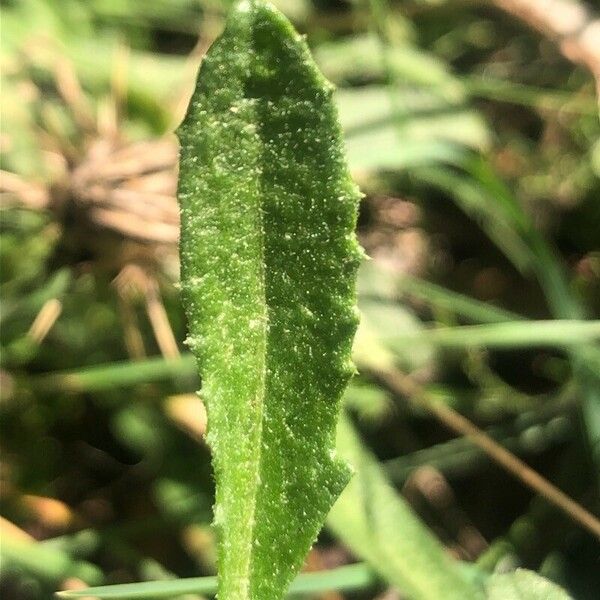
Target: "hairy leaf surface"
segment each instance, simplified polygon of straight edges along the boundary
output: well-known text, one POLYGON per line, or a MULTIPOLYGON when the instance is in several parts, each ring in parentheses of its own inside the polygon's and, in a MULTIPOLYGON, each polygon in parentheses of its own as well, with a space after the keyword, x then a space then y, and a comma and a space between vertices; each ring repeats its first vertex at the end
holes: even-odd
POLYGON ((181 144, 179 195, 182 216, 181 243, 182 292, 190 329, 189 344, 198 361, 209 418, 209 436, 217 485, 214 522, 219 534, 219 596, 224 600, 280 598, 301 564, 330 507, 349 480, 349 469, 333 455, 339 399, 353 371, 349 353, 356 325, 355 282, 360 253, 354 233, 359 192, 348 175, 330 85, 315 67, 306 45, 285 18, 270 5, 258 0, 249 0, 235 6, 223 34, 206 55, 186 118, 178 131, 181 144))

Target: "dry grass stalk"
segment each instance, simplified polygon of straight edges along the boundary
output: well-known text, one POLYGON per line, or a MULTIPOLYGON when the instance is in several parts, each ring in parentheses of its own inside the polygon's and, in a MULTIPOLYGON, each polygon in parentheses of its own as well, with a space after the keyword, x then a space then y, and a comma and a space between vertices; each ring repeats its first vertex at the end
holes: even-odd
POLYGON ((87 212, 88 220, 97 227, 111 230, 124 237, 144 243, 176 245, 179 231, 179 212, 175 196, 176 181, 177 148, 174 138, 165 138, 125 145, 111 144, 99 139, 91 148, 86 158, 73 172, 71 178, 71 189, 73 201, 87 212))
POLYGON ((586 509, 497 442, 468 419, 447 405, 439 402, 429 396, 424 388, 412 378, 393 368, 387 369, 373 369, 374 374, 393 392, 404 397, 431 413, 437 420, 456 433, 467 438, 475 445, 485 452, 493 461, 566 514, 574 521, 600 539, 600 520, 586 509))
POLYGON ((41 344, 59 317, 62 311, 62 302, 56 298, 46 301, 35 318, 26 335, 36 344, 41 344))

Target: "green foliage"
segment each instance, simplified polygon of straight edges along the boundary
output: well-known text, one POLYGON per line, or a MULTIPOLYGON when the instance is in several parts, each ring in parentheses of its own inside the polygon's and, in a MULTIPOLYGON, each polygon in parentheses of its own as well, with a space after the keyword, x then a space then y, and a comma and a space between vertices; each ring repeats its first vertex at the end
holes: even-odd
POLYGON ((97 566, 87 562, 76 560, 66 552, 56 548, 49 548, 27 541, 16 541, 7 536, 2 541, 2 573, 31 573, 40 579, 49 581, 53 583, 67 577, 78 577, 93 584, 102 582, 103 574, 97 566))
MULTIPOLYGON (((373 257, 359 273, 360 327, 352 353, 361 372, 342 399, 355 421, 348 456, 364 486, 345 488, 337 523, 322 534, 309 557, 309 567, 321 569, 362 558, 365 562, 297 576, 288 593, 306 599, 326 591, 367 600, 384 595, 388 585, 402 595, 432 594, 428 571, 418 557, 439 559, 443 546, 463 560, 442 559, 441 577, 495 597, 551 597, 557 590, 521 565, 563 585, 576 600, 595 600, 599 588, 598 541, 502 471, 466 437, 454 437, 425 412, 389 390, 370 370, 399 369, 421 384, 429 397, 454 407, 597 515, 599 495, 593 481, 600 472, 600 354, 594 332, 600 313, 600 258, 597 247, 600 156, 598 109, 593 77, 561 56, 558 46, 496 9, 479 3, 279 0, 275 3, 306 37, 321 71, 340 89, 334 94, 352 171, 366 195, 358 229, 373 257), (442 506, 414 486, 434 467, 447 487, 442 506)), ((217 593, 215 536, 210 528, 215 489, 204 437, 196 359, 183 351, 185 321, 176 282, 175 248, 153 248, 106 236, 86 219, 104 191, 121 193, 99 168, 92 189, 78 177, 99 149, 135 150, 135 142, 172 132, 193 89, 195 67, 222 27, 233 0, 8 0, 1 3, 2 121, 2 189, 0 403, 2 475, 0 597, 45 600, 76 576, 89 585, 133 581, 143 583, 68 592, 66 596, 170 597, 183 592, 192 600, 217 593), (141 297, 122 299, 111 283, 129 260, 152 267, 182 358, 162 358, 141 297), (63 310, 40 342, 29 331, 49 301, 63 310), (13 206, 20 188, 50 196, 49 211, 13 206), (128 354, 124 326, 138 327, 145 351, 128 354), (55 510, 70 518, 62 524, 45 520, 55 510), (188 397, 187 414, 173 414, 172 407, 188 397), (78 192, 93 193, 94 203, 82 207, 78 192), (52 510, 42 510, 30 501, 59 502, 52 510), (12 523, 35 538, 23 543, 12 523)), ((174 208, 175 164, 166 173, 138 173, 117 183, 131 189, 147 181, 174 208)))
POLYGON ((558 320, 556 321, 545 321, 513 322, 457 327, 441 327, 436 329, 408 332, 395 338, 395 343, 399 345, 416 342, 450 347, 485 346, 495 348, 541 346, 573 347, 583 343, 595 342, 600 338, 600 321, 592 321, 558 320))
POLYGON ((360 170, 402 169, 439 163, 460 163, 464 161, 467 149, 485 149, 489 144, 487 127, 479 115, 463 105, 452 103, 433 93, 408 89, 392 90, 380 85, 372 85, 367 87, 340 89, 336 95, 340 111, 340 119, 346 135, 349 162, 352 168, 360 170), (371 149, 367 154, 365 148, 371 149))
POLYGON ((487 585, 488 600, 569 600, 571 597, 562 588, 533 572, 525 569, 519 569, 513 573, 496 574, 491 577, 487 585))
POLYGON ((319 73, 304 42, 280 13, 260 0, 238 3, 221 38, 214 44, 204 60, 188 113, 180 128, 181 154, 180 174, 182 293, 189 320, 189 344, 198 359, 209 417, 209 436, 217 485, 214 521, 219 533, 219 594, 226 599, 281 598, 318 532, 326 514, 349 479, 349 470, 332 454, 339 399, 353 371, 349 354, 357 320, 353 294, 360 253, 354 234, 359 193, 349 177, 344 161, 331 86, 319 73))
MULTIPOLYGON (((204 594, 208 596, 214 596, 217 589, 217 577, 205 577, 203 578, 190 578, 177 580, 103 586, 82 590, 61 592, 57 595, 62 598, 86 598, 91 594, 102 600, 122 600, 170 598, 180 594, 204 594)), ((351 591, 370 587, 378 581, 369 566, 359 563, 319 573, 310 573, 302 574, 292 582, 289 591, 289 597, 296 597, 334 589, 341 591, 351 591)))
POLYGON ((449 557, 442 546, 431 534, 403 499, 395 492, 376 460, 362 445, 347 418, 340 421, 338 437, 338 451, 355 469, 356 475, 336 503, 327 520, 327 525, 358 555, 362 557, 389 582, 401 589, 411 598, 426 600, 446 599, 482 599, 484 595, 477 585, 470 583, 460 569, 458 564, 449 557))

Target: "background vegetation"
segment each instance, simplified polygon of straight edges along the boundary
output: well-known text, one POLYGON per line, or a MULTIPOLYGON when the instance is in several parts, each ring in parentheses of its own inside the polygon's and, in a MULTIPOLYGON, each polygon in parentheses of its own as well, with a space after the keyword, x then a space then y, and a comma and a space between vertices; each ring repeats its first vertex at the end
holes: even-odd
MULTIPOLYGON (((436 538, 475 581, 523 565, 561 584, 576 598, 595 598, 600 590, 598 528, 600 453, 600 316, 600 143, 596 89, 600 60, 580 35, 594 19, 586 12, 576 35, 556 39, 557 31, 535 14, 542 2, 279 0, 278 5, 307 37, 323 73, 338 86, 337 98, 352 171, 366 196, 360 209, 359 236, 371 259, 361 271, 359 285, 362 322, 354 355, 361 372, 347 392, 340 444, 359 466, 359 482, 370 481, 367 497, 347 495, 335 509, 306 563, 308 572, 358 564, 317 586, 316 598, 397 598, 422 582, 426 599, 428 571, 411 568, 410 555, 429 553, 436 538), (502 459, 492 439, 515 454, 502 459), (377 515, 377 535, 373 535, 368 516, 377 515), (488 435, 473 432, 471 421, 488 435)), ((177 144, 171 133, 185 110, 200 59, 221 28, 230 3, 217 0, 52 0, 2 1, 2 143, 1 350, 2 493, 0 590, 3 598, 44 599, 60 588, 214 574, 215 547, 210 525, 213 494, 209 454, 203 442, 205 420, 193 363, 183 345, 185 326, 178 293, 176 176, 177 144)))

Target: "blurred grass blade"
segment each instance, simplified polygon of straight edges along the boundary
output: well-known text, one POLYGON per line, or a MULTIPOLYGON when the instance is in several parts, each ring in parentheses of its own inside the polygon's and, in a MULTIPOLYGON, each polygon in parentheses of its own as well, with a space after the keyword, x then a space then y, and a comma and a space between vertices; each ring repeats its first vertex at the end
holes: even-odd
MULTIPOLYGON (((521 207, 511 191, 497 175, 485 159, 472 160, 469 170, 472 177, 481 187, 488 198, 487 209, 491 211, 495 201, 501 206, 504 214, 527 248, 531 258, 530 269, 535 275, 543 291, 551 311, 557 319, 580 319, 585 317, 585 311, 570 287, 565 269, 551 245, 547 242, 521 207)), ((582 344, 577 347, 573 346, 570 350, 574 373, 583 392, 581 405, 588 446, 596 467, 596 487, 600 487, 600 373, 597 368, 599 349, 595 346, 582 344)))
POLYGON ((134 385, 144 383, 160 381, 180 376, 197 377, 197 372, 195 360, 192 354, 188 353, 176 359, 166 359, 162 357, 156 357, 141 361, 125 361, 93 366, 62 372, 45 374, 31 380, 35 389, 47 391, 60 390, 73 392, 96 391, 134 385))
MULTIPOLYGON (((214 596, 217 589, 217 577, 203 577, 164 581, 157 581, 118 585, 104 586, 74 591, 57 592, 57 596, 61 598, 85 598, 91 596, 105 600, 132 600, 170 598, 182 594, 203 594, 209 596, 214 596)), ((359 563, 327 571, 300 574, 291 584, 288 596, 293 596, 301 594, 310 594, 329 591, 351 591, 367 589, 372 586, 379 580, 370 567, 363 563, 359 563)))
POLYGON ((564 268, 553 249, 534 225, 511 191, 497 175, 485 159, 473 159, 468 166, 469 180, 471 182, 473 203, 478 206, 479 213, 492 227, 495 220, 499 226, 494 238, 493 231, 487 231, 491 238, 513 263, 518 267, 518 257, 510 252, 510 246, 503 245, 501 237, 510 229, 512 244, 514 236, 518 237, 525 253, 529 256, 527 270, 536 276, 543 290, 549 305, 555 317, 562 319, 579 319, 584 317, 583 311, 569 289, 564 268))
POLYGON ((402 168, 435 164, 440 162, 462 163, 466 155, 465 149, 483 150, 489 146, 488 131, 482 119, 472 110, 451 105, 434 94, 412 90, 392 90, 382 85, 373 85, 365 87, 337 90, 336 99, 345 136, 349 162, 353 169, 374 170, 402 168))
POLYGON ((545 110, 555 110, 564 113, 597 115, 598 109, 597 104, 591 94, 587 97, 556 89, 540 88, 513 82, 506 79, 495 79, 486 74, 485 76, 479 75, 462 76, 459 80, 471 97, 488 98, 496 102, 506 102, 512 104, 519 104, 545 110))
POLYGON ((570 600, 571 596, 559 586, 534 572, 524 569, 519 569, 512 573, 497 573, 491 576, 488 581, 486 587, 487 596, 488 600, 570 600))
POLYGON ((103 574, 98 567, 88 562, 75 559, 65 552, 56 548, 49 548, 35 541, 21 540, 12 539, 9 535, 3 535, 0 546, 0 576, 13 571, 20 572, 26 572, 56 585, 68 577, 76 577, 90 584, 103 582, 103 574))
POLYGON ((384 79, 390 69, 394 76, 409 84, 427 87, 429 91, 437 95, 442 95, 449 100, 460 101, 464 96, 461 83, 450 73, 442 62, 430 53, 426 53, 415 46, 405 43, 399 47, 387 48, 385 66, 381 58, 381 43, 374 34, 362 34, 345 37, 321 44, 315 52, 315 57, 320 67, 328 78, 337 84, 355 80, 384 79))
POLYGON ((402 593, 415 600, 455 600, 483 599, 483 593, 476 585, 468 581, 458 562, 454 561, 407 504, 391 485, 377 461, 364 447, 347 418, 341 418, 338 430, 338 452, 354 467, 356 474, 333 508, 326 523, 336 536, 358 556, 366 560, 377 572, 402 593))
POLYGON ((429 167, 416 169, 413 174, 417 179, 441 189, 457 202, 463 211, 475 221, 486 233, 489 237, 506 255, 522 273, 532 272, 535 260, 534 254, 519 232, 523 230, 524 215, 519 214, 515 208, 505 202, 500 202, 499 198, 488 192, 473 178, 445 167, 429 167))
POLYGON ((433 344, 438 346, 451 347, 462 347, 483 346, 495 348, 519 348, 543 346, 570 347, 595 341, 600 339, 600 320, 594 321, 559 320, 549 321, 523 321, 456 327, 442 327, 435 329, 425 329, 398 334, 393 337, 394 348, 401 348, 413 343, 433 344))
POLYGON ((526 320, 521 315, 469 297, 419 278, 404 273, 399 274, 394 270, 383 267, 375 261, 367 261, 362 264, 359 273, 359 299, 363 298, 367 300, 378 298, 394 302, 405 296, 412 297, 433 307, 478 323, 492 323, 521 320, 526 320))
POLYGON ((136 583, 102 586, 78 590, 60 591, 55 594, 60 598, 93 598, 119 600, 129 600, 171 598, 185 594, 202 594, 214 596, 217 589, 217 576, 178 579, 163 581, 152 581, 136 583))
POLYGON ((4 298, 0 309, 0 324, 6 320, 17 315, 22 318, 25 315, 36 313, 49 300, 61 297, 67 290, 72 281, 72 274, 68 268, 62 268, 51 275, 46 283, 31 293, 24 295, 17 301, 10 301, 4 298))
POLYGON ((401 294, 412 296, 423 302, 478 323, 496 323, 508 321, 525 320, 522 316, 510 311, 477 300, 424 280, 407 274, 404 274, 397 279, 398 290, 401 294))

